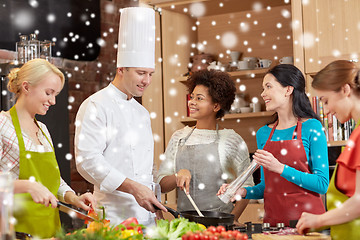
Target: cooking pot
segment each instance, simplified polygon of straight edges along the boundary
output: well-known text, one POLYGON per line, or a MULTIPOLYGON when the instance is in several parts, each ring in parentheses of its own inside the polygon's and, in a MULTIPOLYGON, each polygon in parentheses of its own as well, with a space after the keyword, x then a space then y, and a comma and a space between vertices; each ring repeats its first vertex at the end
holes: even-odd
POLYGON ((212 226, 225 225, 223 226, 233 225, 234 219, 234 215, 229 213, 220 212, 214 211, 201 211, 201 213, 205 216, 203 217, 199 216, 197 212, 193 210, 178 212, 170 207, 164 206, 168 211, 170 213, 176 218, 181 217, 183 217, 191 221, 199 223, 204 225, 207 227, 212 226))

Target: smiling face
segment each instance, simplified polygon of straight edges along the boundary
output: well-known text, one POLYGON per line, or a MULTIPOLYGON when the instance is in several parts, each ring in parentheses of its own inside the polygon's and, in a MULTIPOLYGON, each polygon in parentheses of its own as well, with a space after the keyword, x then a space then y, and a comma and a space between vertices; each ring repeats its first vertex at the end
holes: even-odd
POLYGON ((202 85, 197 85, 194 89, 190 96, 190 99, 188 103, 190 115, 193 118, 199 120, 199 119, 212 118, 216 119, 216 114, 217 112, 220 108, 218 103, 213 103, 213 101, 210 95, 209 96, 208 88, 202 85))
POLYGON ((27 82, 23 82, 23 94, 25 94, 25 102, 27 103, 27 107, 30 113, 35 116, 35 114, 44 115, 46 114, 50 106, 55 105, 56 101, 55 98, 60 92, 62 88, 62 83, 60 77, 52 72, 47 72, 42 78, 36 85, 32 85, 27 82))
POLYGON ((263 91, 261 94, 261 96, 265 102, 266 110, 269 111, 278 111, 278 110, 287 106, 291 103, 291 99, 290 98, 291 92, 289 92, 289 87, 283 87, 272 74, 266 74, 263 80, 263 91))
POLYGON ((319 100, 322 101, 323 105, 324 113, 326 115, 330 113, 336 116, 337 119, 342 123, 343 123, 349 120, 352 116, 351 117, 351 112, 353 105, 353 100, 352 102, 345 92, 347 91, 343 86, 341 90, 337 92, 333 91, 317 90, 315 91, 317 96, 319 96, 319 100))
POLYGON ((118 70, 123 75, 122 80, 119 87, 121 91, 128 95, 128 99, 129 99, 135 96, 136 97, 141 97, 144 93, 145 89, 149 86, 152 80, 152 76, 154 72, 154 69, 150 68, 134 68, 131 67, 127 68, 119 68, 118 70))

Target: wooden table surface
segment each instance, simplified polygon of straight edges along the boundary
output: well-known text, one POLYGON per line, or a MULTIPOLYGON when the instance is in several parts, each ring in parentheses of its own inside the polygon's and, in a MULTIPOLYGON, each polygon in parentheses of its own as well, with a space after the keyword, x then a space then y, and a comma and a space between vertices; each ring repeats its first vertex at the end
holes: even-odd
POLYGON ((252 234, 252 239, 255 240, 331 240, 331 237, 327 235, 318 233, 311 233, 305 236, 306 235, 284 235, 270 234, 266 234, 261 233, 257 234, 252 234))

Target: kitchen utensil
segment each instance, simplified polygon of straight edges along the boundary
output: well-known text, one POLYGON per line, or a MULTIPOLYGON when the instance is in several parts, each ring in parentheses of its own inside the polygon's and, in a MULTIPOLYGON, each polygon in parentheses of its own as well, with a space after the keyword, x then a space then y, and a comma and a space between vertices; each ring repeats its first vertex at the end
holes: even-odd
POLYGON ((252 112, 252 108, 250 107, 240 107, 240 112, 243 113, 247 113, 252 112))
POLYGON ((88 216, 88 215, 77 210, 71 207, 64 203, 59 201, 57 204, 58 207, 60 211, 67 213, 70 217, 74 218, 78 218, 89 221, 93 221, 96 220, 92 217, 88 216))
POLYGON ((259 62, 259 67, 262 68, 269 68, 272 63, 272 60, 268 59, 260 59, 259 62))
POLYGON ((232 182, 228 185, 226 191, 222 194, 218 196, 225 204, 229 203, 230 201, 234 196, 236 192, 244 183, 247 180, 249 176, 253 174, 253 172, 260 166, 254 161, 252 161, 252 162, 246 170, 238 177, 232 182))
POLYGON ((284 57, 279 60, 280 64, 293 64, 294 62, 293 57, 291 56, 288 56, 284 57))
POLYGON ((188 194, 184 188, 184 190, 185 194, 188 198, 192 205, 195 209, 199 216, 204 217, 204 216, 199 209, 196 204, 193 200, 189 192, 188 194))
POLYGON ((229 55, 230 55, 232 62, 237 62, 240 56, 241 52, 237 51, 231 51, 229 55))
MULTIPOLYGON (((217 226, 221 225, 226 226, 232 226, 234 221, 234 215, 229 213, 220 212, 214 211, 204 211, 200 212, 205 216, 203 217, 199 216, 197 212, 192 210, 179 212, 169 207, 164 205, 164 206, 168 211, 168 212, 176 218, 180 217, 184 217, 190 221, 196 222, 205 225, 206 227, 213 226, 217 226)), ((156 205, 153 205, 155 209, 160 210, 156 205)))

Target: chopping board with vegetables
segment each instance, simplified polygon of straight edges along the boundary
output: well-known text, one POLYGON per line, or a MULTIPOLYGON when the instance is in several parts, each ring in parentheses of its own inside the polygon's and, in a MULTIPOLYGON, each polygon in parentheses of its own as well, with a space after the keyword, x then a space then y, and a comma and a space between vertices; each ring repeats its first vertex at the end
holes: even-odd
POLYGON ((260 233, 258 234, 252 234, 252 239, 255 240, 331 240, 331 237, 327 235, 319 233, 309 233, 306 235, 286 235, 272 234, 268 234, 260 233))

